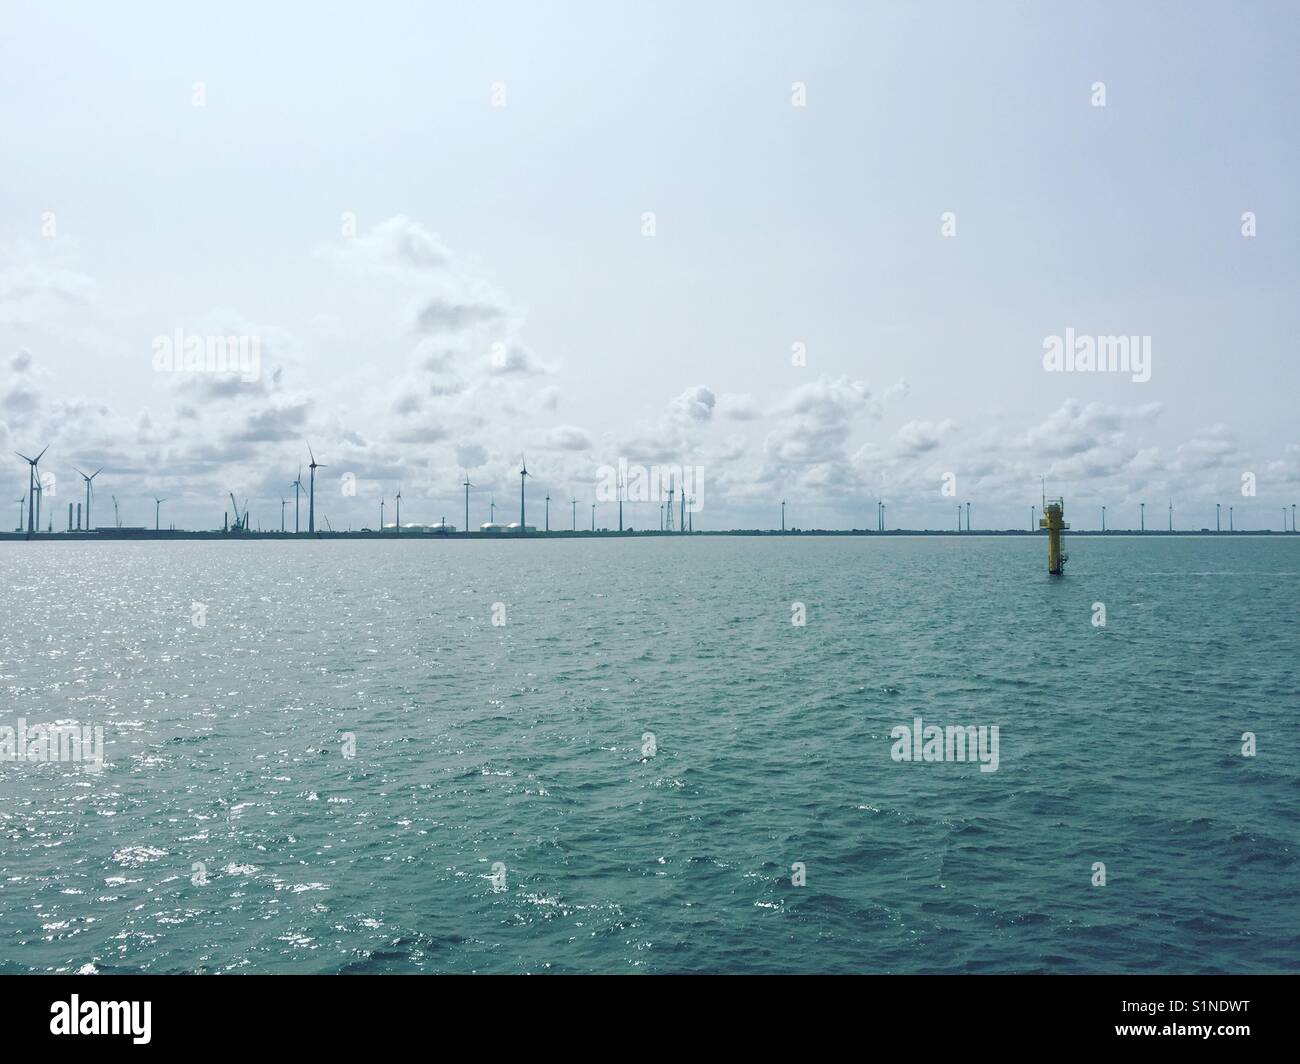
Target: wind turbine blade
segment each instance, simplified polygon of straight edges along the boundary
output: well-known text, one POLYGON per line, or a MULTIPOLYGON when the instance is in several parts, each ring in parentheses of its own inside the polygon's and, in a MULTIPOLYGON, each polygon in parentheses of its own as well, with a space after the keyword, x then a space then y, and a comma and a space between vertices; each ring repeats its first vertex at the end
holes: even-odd
POLYGON ((47 445, 40 453, 34 461, 38 462, 48 450, 49 445, 47 445))
POLYGON ((14 453, 21 458, 22 458, 30 464, 34 461, 31 458, 25 455, 20 452, 15 451, 14 453))

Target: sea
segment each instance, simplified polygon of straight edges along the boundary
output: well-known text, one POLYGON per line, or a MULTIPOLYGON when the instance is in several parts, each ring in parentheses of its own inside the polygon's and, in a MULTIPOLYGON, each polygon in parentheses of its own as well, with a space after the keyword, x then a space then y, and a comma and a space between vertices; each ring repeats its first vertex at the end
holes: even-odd
POLYGON ((446 539, 0 543, 0 739, 12 728, 8 757, 0 757, 0 972, 203 973, 1084 973, 1300 971, 1300 537, 1067 538, 1067 575, 1049 578, 1040 537, 691 537, 495 541, 446 539), (907 738, 916 724, 981 729, 985 759, 944 737, 927 760, 907 738), (42 749, 38 724, 102 730, 101 761, 70 743, 42 749))

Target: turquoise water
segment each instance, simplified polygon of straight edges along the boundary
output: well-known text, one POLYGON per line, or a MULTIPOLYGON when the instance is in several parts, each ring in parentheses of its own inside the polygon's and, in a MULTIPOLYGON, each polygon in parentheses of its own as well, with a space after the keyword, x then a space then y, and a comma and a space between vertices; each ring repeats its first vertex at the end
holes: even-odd
POLYGON ((1092 972, 1300 970, 1298 666, 1300 539, 1075 539, 1066 578, 1048 579, 1041 539, 695 539, 690 541, 13 543, 0 546, 0 726, 61 720, 104 726, 106 767, 98 776, 77 763, 0 764, 0 971, 491 972, 1092 972), (919 716, 927 723, 999 726, 999 766, 892 761, 890 730, 919 716), (1245 731, 1256 733, 1257 757, 1241 756, 1245 731), (806 604, 806 626, 791 625, 793 602, 806 604), (1093 627, 1094 601, 1105 603, 1107 626, 1093 627), (191 624, 193 602, 206 604, 205 625, 191 624), (1093 886, 1093 863, 1105 863, 1106 885, 1093 886), (790 883, 795 862, 806 866, 805 886, 790 883))

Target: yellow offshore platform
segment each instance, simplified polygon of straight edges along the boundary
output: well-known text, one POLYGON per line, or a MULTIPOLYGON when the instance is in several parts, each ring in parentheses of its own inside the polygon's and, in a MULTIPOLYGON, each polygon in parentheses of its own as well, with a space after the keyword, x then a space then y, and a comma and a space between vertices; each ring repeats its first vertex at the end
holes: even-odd
POLYGON ((1048 530, 1048 570, 1050 575, 1062 575, 1065 562, 1068 561, 1068 555, 1062 552, 1062 531, 1070 527, 1063 521, 1063 499, 1056 499, 1049 503, 1044 500, 1044 515, 1040 520, 1040 528, 1048 530))

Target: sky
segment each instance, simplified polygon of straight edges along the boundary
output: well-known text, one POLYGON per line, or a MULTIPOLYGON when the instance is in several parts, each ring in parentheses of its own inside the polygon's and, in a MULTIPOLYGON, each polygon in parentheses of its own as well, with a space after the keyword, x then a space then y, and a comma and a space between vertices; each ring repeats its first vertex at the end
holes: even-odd
MULTIPOLYGON (((115 495, 124 525, 152 525, 158 496, 164 526, 219 528, 232 492, 262 528, 293 527, 293 482, 311 447, 318 461, 317 508, 335 528, 375 526, 402 490, 402 522, 464 521, 463 479, 471 479, 471 522, 517 519, 520 457, 529 463, 529 523, 541 526, 546 493, 559 528, 576 497, 582 526, 609 466, 691 468, 696 529, 779 525, 832 528, 874 527, 880 498, 890 527, 949 528, 969 500, 974 527, 1028 527, 1044 481, 1074 527, 1135 527, 1144 500, 1149 525, 1213 527, 1216 501, 1244 528, 1277 528, 1300 493, 1295 337, 1300 334, 1300 213, 1296 205, 1300 16, 1294 4, 734 2, 393 3, 55 4, 8 0, 0 47, 0 453, 48 451, 42 522, 61 527, 96 467, 94 525, 108 524, 115 495), (1130 337, 1150 351, 1149 373, 1045 369, 1050 338, 1130 337), (159 353, 178 338, 255 340, 257 373, 167 366, 159 353)), ((16 526, 28 466, 11 457, 5 498, 16 526)), ((659 502, 629 503, 627 524, 657 528, 659 502)), ((616 505, 599 501, 597 525, 616 523, 616 505)))

